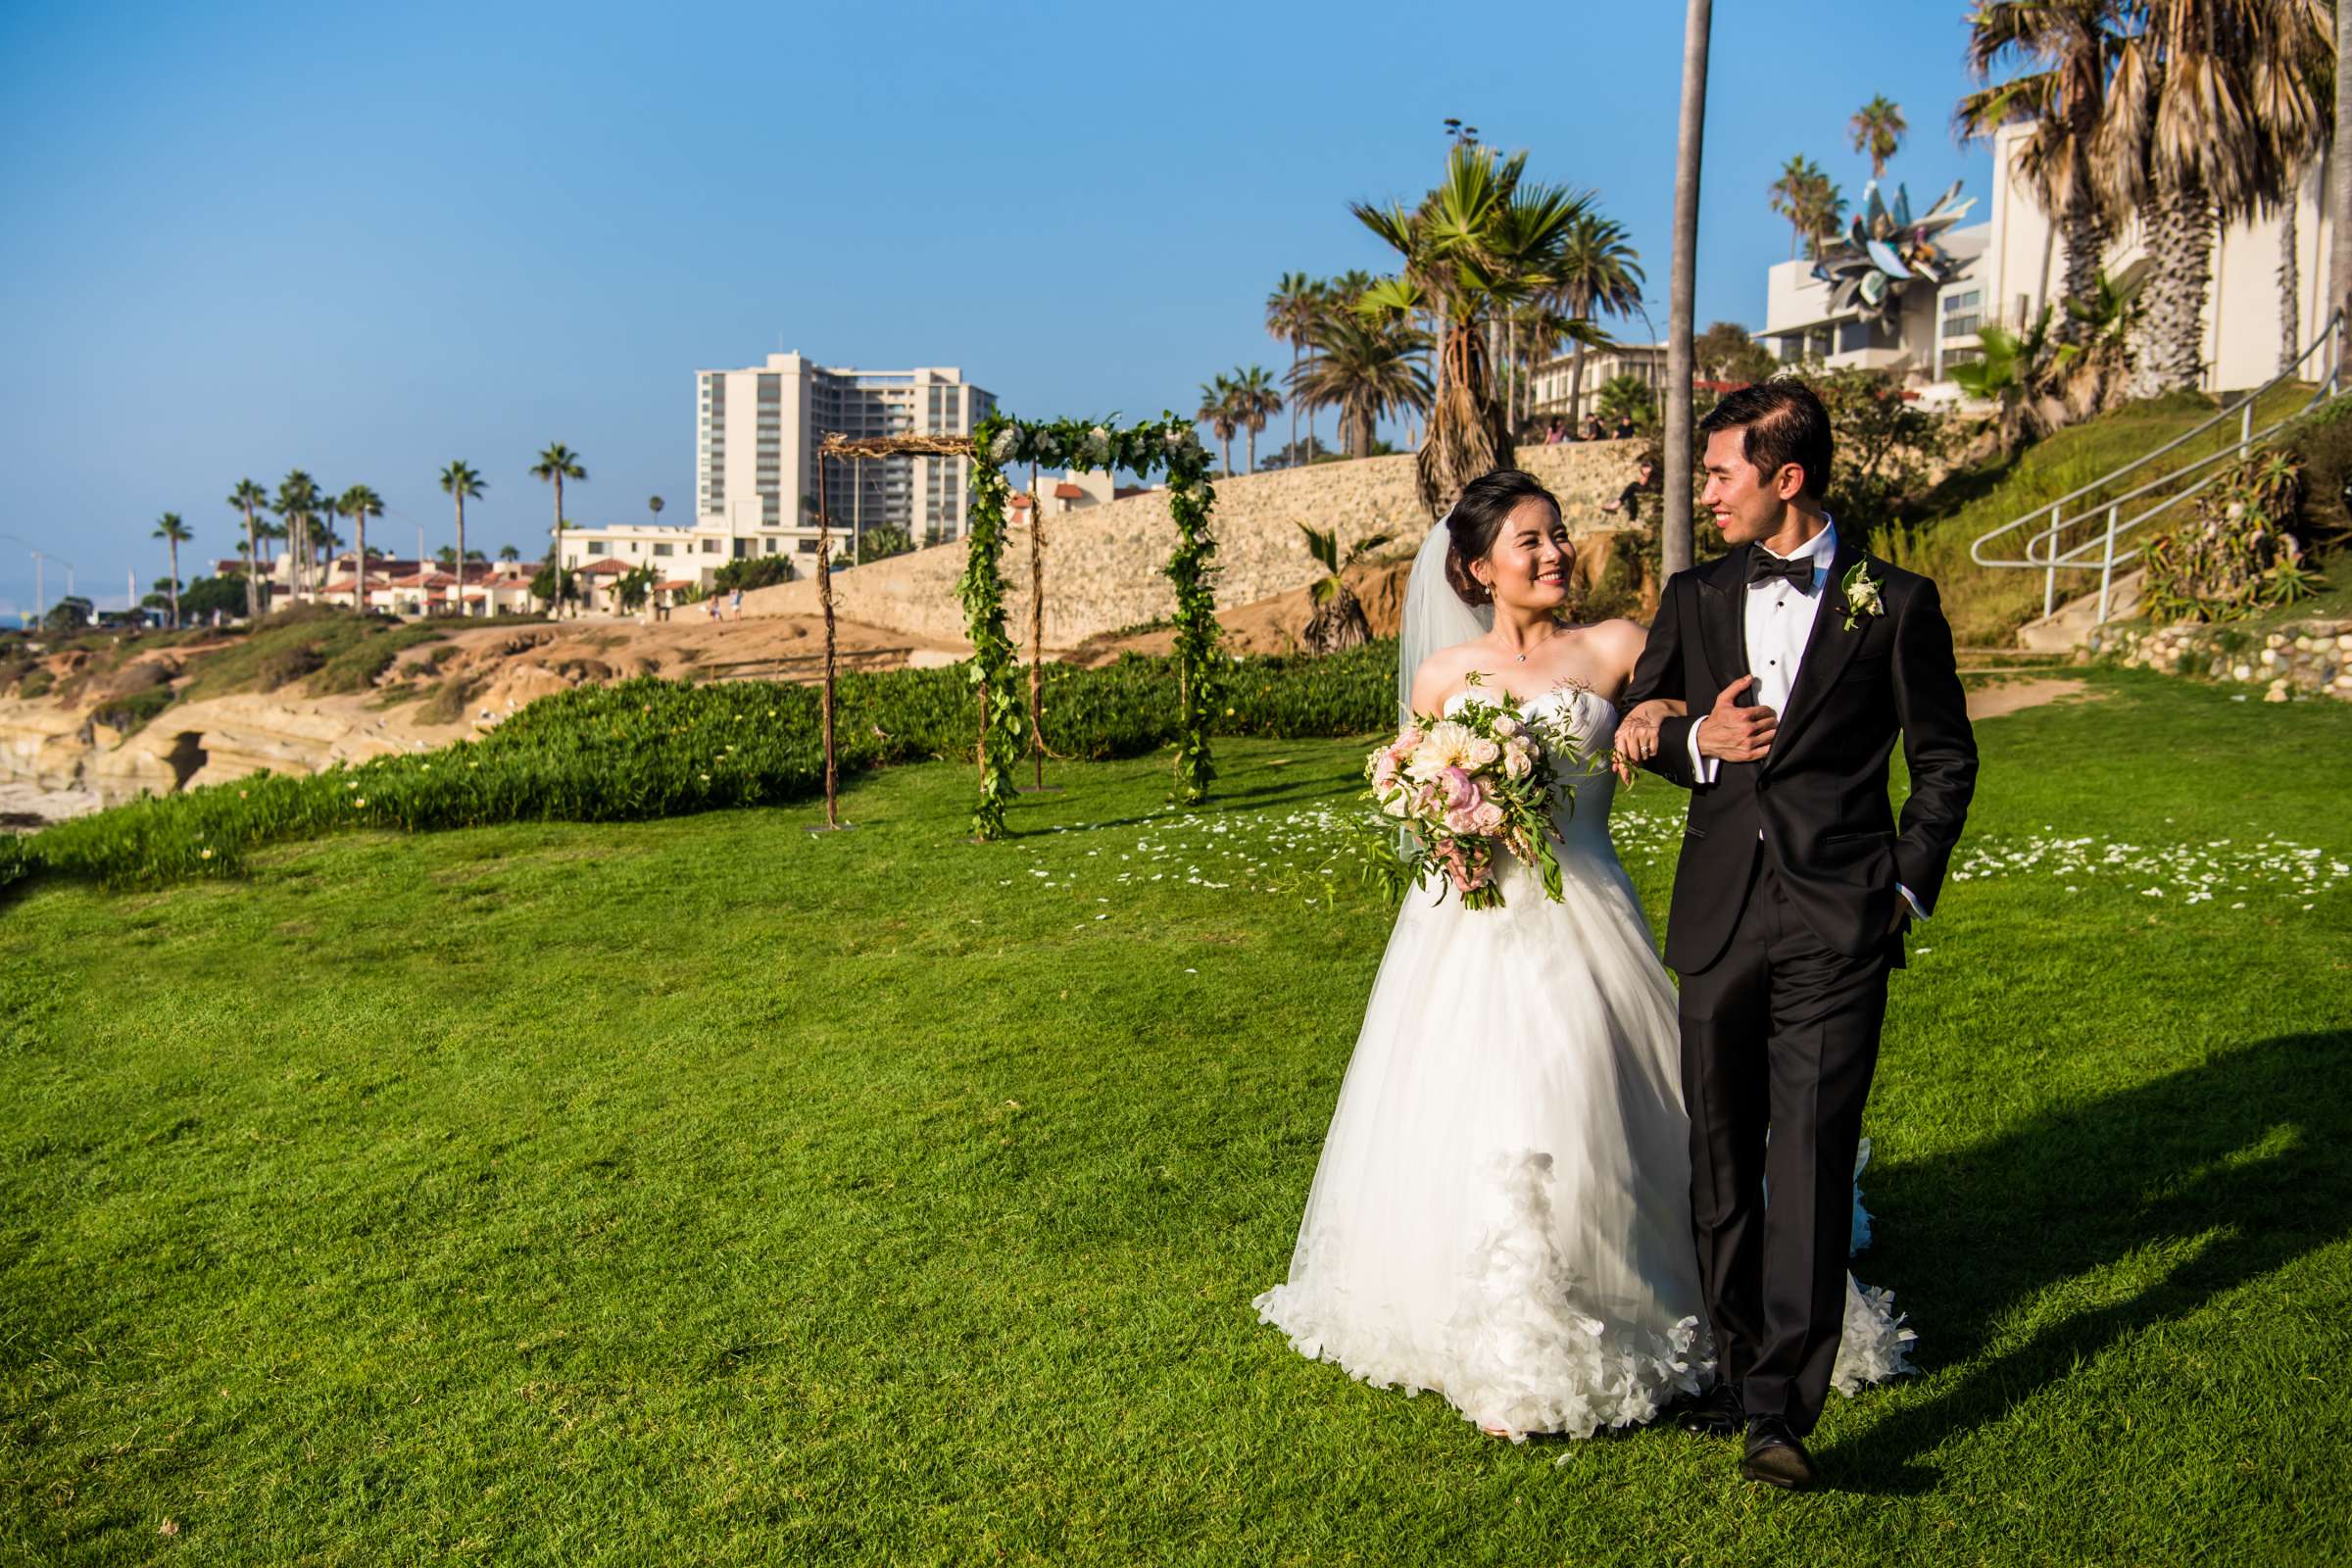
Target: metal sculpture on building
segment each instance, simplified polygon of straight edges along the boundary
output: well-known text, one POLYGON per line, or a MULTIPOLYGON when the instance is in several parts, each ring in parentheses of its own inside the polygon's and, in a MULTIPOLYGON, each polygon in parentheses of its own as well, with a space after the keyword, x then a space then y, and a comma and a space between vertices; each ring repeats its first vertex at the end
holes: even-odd
POLYGON ((1886 328, 1895 328, 1907 283, 1922 279, 1932 288, 1955 277, 1967 265, 1944 251, 1939 236, 1967 216, 1976 198, 1956 202, 1962 183, 1956 180, 1921 217, 1913 220, 1906 188, 1898 185, 1891 207, 1883 200, 1875 179, 1866 188, 1863 209, 1853 219, 1845 235, 1820 249, 1813 274, 1829 286, 1832 311, 1854 310, 1886 328))

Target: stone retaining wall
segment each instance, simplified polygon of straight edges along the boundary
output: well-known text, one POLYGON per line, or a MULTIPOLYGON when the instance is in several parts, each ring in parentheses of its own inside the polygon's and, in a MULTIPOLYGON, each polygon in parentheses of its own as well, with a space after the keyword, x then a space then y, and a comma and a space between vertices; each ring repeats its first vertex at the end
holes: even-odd
POLYGON ((2085 656, 2110 658, 2123 665, 2264 688, 2265 701, 2285 702, 2297 695, 2324 695, 2352 701, 2352 620, 2314 620, 2260 633, 2225 625, 2185 624, 2154 630, 2113 626, 2094 628, 2084 645, 2085 656))
MULTIPOLYGON (((1344 550, 1372 533, 1389 532, 1399 549, 1418 546, 1431 523, 1416 495, 1413 458, 1409 453, 1218 480, 1211 526, 1218 545, 1216 602, 1220 610, 1260 601, 1302 587, 1317 573, 1297 525, 1336 528, 1344 550)), ((1160 571, 1176 540, 1165 492, 1152 492, 1046 520, 1046 644, 1065 650, 1093 636, 1161 620, 1172 612, 1172 593, 1160 571)), ((960 641, 965 621, 955 588, 965 562, 965 546, 958 541, 834 573, 837 615, 943 641, 960 641)), ((1643 443, 1610 441, 1519 449, 1517 462, 1558 495, 1571 530, 1581 534, 1623 525, 1598 508, 1627 485, 1643 443)), ((1008 540, 1004 565, 1017 642, 1028 641, 1029 543, 1023 532, 1008 540)), ((813 579, 747 593, 748 615, 809 614, 819 611, 813 579)))

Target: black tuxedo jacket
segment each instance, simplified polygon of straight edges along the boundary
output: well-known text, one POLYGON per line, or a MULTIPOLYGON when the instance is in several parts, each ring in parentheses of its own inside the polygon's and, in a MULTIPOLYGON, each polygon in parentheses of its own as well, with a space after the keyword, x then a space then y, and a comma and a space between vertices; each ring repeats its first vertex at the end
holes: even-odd
POLYGON ((1770 858, 1802 920, 1832 950, 1859 958, 1886 942, 1899 906, 1898 882, 1932 911, 1972 798, 1978 760, 1948 627, 1933 581, 1871 557, 1841 534, 1822 601, 1770 753, 1759 762, 1719 761, 1716 783, 1698 784, 1690 760, 1689 731, 1712 709, 1721 691, 1749 670, 1743 630, 1749 545, 1670 579, 1626 699, 1627 709, 1652 698, 1681 699, 1689 715, 1666 721, 1649 769, 1692 791, 1670 914, 1666 961, 1685 974, 1705 969, 1722 954, 1741 909, 1759 853, 1770 858), (1845 577, 1864 562, 1879 590, 1884 613, 1861 617, 1846 631, 1845 577), (1911 782, 1898 828, 1888 802, 1888 761, 1899 733, 1911 782))

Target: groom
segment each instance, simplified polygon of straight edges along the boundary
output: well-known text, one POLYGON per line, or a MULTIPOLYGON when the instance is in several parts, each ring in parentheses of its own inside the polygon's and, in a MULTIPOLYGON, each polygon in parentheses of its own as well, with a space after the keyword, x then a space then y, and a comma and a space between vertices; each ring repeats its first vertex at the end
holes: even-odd
POLYGON ((1693 1223, 1720 1381, 1683 1420, 1693 1431, 1746 1436, 1742 1474, 1769 1485, 1801 1490, 1818 1479, 1804 1443, 1824 1405, 1842 1329, 1854 1162, 1893 968, 1903 965, 1903 930, 1932 911, 1972 795, 1978 762, 1950 635, 1933 582, 1871 557, 1822 510, 1833 446, 1826 410, 1802 383, 1776 380, 1732 392, 1703 419, 1705 501, 1733 550, 1669 581, 1625 703, 1679 698, 1690 715, 1661 723, 1646 767, 1692 791, 1664 956, 1681 976, 1682 1083, 1691 1126, 1693 1223), (1899 734, 1910 775, 1898 831, 1888 801, 1888 760, 1899 734))

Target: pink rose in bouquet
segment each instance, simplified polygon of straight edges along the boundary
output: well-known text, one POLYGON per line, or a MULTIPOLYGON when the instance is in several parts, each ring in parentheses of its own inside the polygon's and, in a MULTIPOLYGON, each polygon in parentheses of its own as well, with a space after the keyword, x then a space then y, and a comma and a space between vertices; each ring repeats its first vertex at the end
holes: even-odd
POLYGON ((1383 815, 1403 822, 1405 840, 1396 877, 1400 885, 1418 886, 1434 875, 1456 892, 1467 909, 1502 906, 1497 867, 1505 856, 1535 870, 1548 898, 1561 898, 1559 867, 1551 846, 1551 816, 1560 784, 1580 756, 1566 729, 1527 717, 1507 692, 1490 701, 1474 678, 1469 699, 1446 715, 1415 715, 1394 741, 1374 750, 1365 762, 1371 797, 1383 815))

